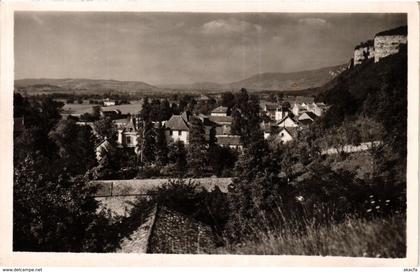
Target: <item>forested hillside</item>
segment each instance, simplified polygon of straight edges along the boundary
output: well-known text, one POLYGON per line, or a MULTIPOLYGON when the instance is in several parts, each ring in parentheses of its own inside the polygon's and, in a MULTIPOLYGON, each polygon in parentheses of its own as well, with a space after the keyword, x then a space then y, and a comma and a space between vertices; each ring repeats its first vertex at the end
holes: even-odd
POLYGON ((383 125, 385 130, 386 139, 390 145, 404 157, 406 150, 407 110, 407 52, 406 49, 397 54, 388 57, 375 64, 372 60, 357 66, 344 72, 324 86, 325 91, 318 96, 317 100, 323 101, 332 106, 321 121, 324 128, 329 128, 340 125, 345 120, 353 120, 361 116, 370 117, 383 125))

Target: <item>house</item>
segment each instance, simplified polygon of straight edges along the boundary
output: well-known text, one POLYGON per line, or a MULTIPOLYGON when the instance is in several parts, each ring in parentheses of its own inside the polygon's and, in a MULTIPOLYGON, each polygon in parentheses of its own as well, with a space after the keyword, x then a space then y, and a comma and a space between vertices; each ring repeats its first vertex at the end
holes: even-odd
POLYGON ((223 147, 229 147, 229 148, 241 150, 243 147, 241 140, 239 135, 227 135, 223 136, 220 136, 216 138, 217 140, 217 144, 223 147))
POLYGON ((293 117, 289 115, 287 115, 281 120, 277 123, 277 126, 282 128, 285 127, 299 127, 299 122, 293 117))
POLYGON ((186 145, 188 144, 189 130, 190 125, 189 124, 189 114, 185 112, 180 115, 172 115, 170 119, 164 123, 165 129, 166 127, 165 135, 168 143, 171 142, 181 141, 186 145))
POLYGON ((109 145, 110 145, 109 141, 105 138, 105 139, 101 141, 98 145, 95 146, 95 152, 97 161, 100 161, 103 157, 105 153, 109 151, 109 145))
POLYGON ((274 132, 275 134, 277 130, 278 132, 278 128, 276 124, 271 122, 267 123, 264 122, 260 124, 260 127, 263 132, 264 138, 264 139, 268 139, 274 132))
POLYGON ((271 119, 275 119, 276 111, 278 107, 278 105, 277 103, 273 103, 267 102, 268 103, 264 103, 263 110, 271 119))
POLYGON ((105 98, 107 99, 104 99, 103 104, 105 107, 108 106, 115 106, 116 104, 115 100, 110 100, 109 98, 105 98))
POLYGON ((228 116, 228 108, 223 106, 220 106, 216 108, 212 110, 212 111, 210 115, 211 116, 228 116))
POLYGON ((314 113, 310 111, 306 111, 308 112, 304 112, 298 117, 298 121, 303 125, 309 125, 313 123, 317 117, 318 116, 314 113))
POLYGON ((138 134, 137 136, 138 130, 138 123, 136 118, 132 117, 131 117, 128 123, 124 126, 117 130, 118 133, 117 138, 117 142, 120 147, 136 148, 134 149, 136 149, 138 141, 137 140, 138 134))
POLYGON ((307 104, 306 109, 306 111, 314 113, 317 116, 322 116, 325 112, 327 110, 327 106, 322 102, 317 102, 319 103, 312 102, 314 103, 307 104))
POLYGON ((297 138, 298 134, 298 129, 289 127, 290 128, 283 127, 280 131, 276 136, 275 142, 282 144, 292 141, 297 138))
POLYGON ((279 121, 283 119, 284 117, 290 115, 288 116, 293 116, 293 113, 288 109, 282 107, 278 107, 280 108, 277 108, 275 112, 275 116, 274 120, 277 121, 279 121))
POLYGON ((231 127, 233 119, 231 116, 208 116, 208 120, 213 123, 214 128, 215 126, 216 137, 219 135, 231 135, 231 127))
POLYGON ((302 112, 307 111, 307 104, 305 103, 300 103, 302 104, 296 103, 294 104, 293 104, 292 108, 292 112, 295 116, 299 116, 302 112))
POLYGON ((123 118, 121 119, 117 119, 113 120, 113 122, 117 129, 122 129, 128 124, 130 119, 128 118, 123 118))

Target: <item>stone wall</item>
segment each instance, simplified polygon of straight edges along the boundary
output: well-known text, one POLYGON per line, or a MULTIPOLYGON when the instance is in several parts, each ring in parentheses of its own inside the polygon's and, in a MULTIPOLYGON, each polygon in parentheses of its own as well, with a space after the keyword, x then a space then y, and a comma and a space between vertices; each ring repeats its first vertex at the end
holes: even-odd
POLYGON ((375 62, 377 62, 381 59, 390 55, 398 53, 401 44, 407 44, 407 36, 405 35, 391 35, 389 36, 376 36, 374 40, 375 60, 375 62))

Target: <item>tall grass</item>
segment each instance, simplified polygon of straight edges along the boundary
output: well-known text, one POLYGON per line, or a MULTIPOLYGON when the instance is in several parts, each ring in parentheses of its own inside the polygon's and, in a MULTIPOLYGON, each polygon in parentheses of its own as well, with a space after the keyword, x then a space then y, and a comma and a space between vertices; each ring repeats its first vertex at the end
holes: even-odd
POLYGON ((305 229, 297 231, 291 224, 287 226, 283 226, 281 230, 275 231, 268 231, 263 227, 254 226, 254 231, 258 232, 254 239, 238 244, 228 244, 222 248, 218 248, 215 253, 224 254, 290 255, 310 255, 333 256, 370 257, 393 258, 405 257, 406 253, 405 217, 401 215, 396 215, 383 219, 372 219, 346 218, 342 223, 334 223, 330 225, 322 225, 317 227, 311 224, 306 225, 305 229))

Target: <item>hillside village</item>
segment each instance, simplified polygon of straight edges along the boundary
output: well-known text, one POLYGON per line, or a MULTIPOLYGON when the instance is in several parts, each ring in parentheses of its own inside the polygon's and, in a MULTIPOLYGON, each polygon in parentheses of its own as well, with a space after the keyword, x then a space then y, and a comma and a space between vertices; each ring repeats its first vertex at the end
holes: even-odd
POLYGON ((372 257, 405 257, 406 168, 406 64, 407 26, 376 33, 373 40, 365 41, 355 47, 350 62, 329 73, 331 80, 315 90, 309 89, 302 93, 276 91, 267 93, 248 91, 244 87, 235 91, 205 92, 198 94, 145 95, 131 100, 122 95, 110 93, 85 97, 72 94, 65 96, 25 96, 24 87, 20 87, 14 98, 14 185, 15 249, 39 251, 168 253, 247 254, 337 255, 372 257), (16 226, 24 225, 28 217, 30 227, 22 229, 16 226), (66 220, 62 225, 55 222, 61 216, 66 220), (76 114, 71 107, 83 109, 76 114), (40 225, 39 217, 48 222, 40 225), (56 241, 61 234, 65 239, 56 241))

